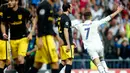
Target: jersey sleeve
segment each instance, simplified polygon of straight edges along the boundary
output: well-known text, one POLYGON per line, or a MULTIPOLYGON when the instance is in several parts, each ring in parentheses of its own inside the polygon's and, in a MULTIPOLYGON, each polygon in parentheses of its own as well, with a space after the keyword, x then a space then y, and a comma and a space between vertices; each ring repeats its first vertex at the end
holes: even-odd
POLYGON ((99 26, 102 24, 107 22, 111 20, 111 17, 109 16, 106 17, 98 21, 97 22, 99 26))
POLYGON ((69 21, 65 20, 64 23, 64 28, 69 28, 69 21))
POLYGON ((6 9, 3 8, 5 8, 3 5, 0 9, 0 21, 2 22, 6 22, 6 16, 7 18, 6 12, 7 14, 6 9))
POLYGON ((39 6, 37 10, 38 20, 38 25, 37 23, 38 31, 38 37, 41 37, 42 35, 42 31, 43 27, 41 26, 43 26, 43 22, 41 21, 44 21, 46 12, 46 10, 44 6, 40 6, 40 8, 39 6))

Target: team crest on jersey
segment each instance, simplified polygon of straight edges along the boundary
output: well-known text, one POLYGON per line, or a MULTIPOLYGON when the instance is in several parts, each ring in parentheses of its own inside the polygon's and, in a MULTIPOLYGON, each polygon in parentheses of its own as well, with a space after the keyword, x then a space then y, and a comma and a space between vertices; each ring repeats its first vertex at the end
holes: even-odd
POLYGON ((53 13, 53 10, 50 10, 50 13, 53 13))
POLYGON ((39 12, 40 15, 44 15, 45 14, 45 10, 43 9, 42 8, 39 12))
POLYGON ((11 18, 11 16, 7 16, 7 18, 11 18))
POLYGON ((69 23, 70 22, 65 22, 65 26, 66 24, 68 27, 69 23))
POLYGON ((18 15, 18 19, 21 20, 22 19, 22 15, 18 15))
POLYGON ((58 17, 58 20, 61 20, 61 17, 58 17))
POLYGON ((4 13, 0 12, 0 16, 3 16, 3 14, 4 13))

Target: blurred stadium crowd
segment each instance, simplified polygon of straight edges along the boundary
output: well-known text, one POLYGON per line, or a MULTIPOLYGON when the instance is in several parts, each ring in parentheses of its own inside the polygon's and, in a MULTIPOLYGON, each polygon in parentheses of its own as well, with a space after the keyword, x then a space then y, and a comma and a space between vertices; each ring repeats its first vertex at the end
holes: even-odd
MULTIPOLYGON (((104 44, 104 51, 105 59, 109 61, 107 63, 110 68, 130 68, 130 0, 59 0, 55 3, 54 8, 55 14, 55 18, 57 18, 62 12, 62 11, 61 7, 63 3, 68 2, 72 3, 73 9, 72 14, 69 15, 72 21, 78 25, 79 24, 85 21, 84 18, 84 14, 87 12, 91 12, 92 16, 90 17, 94 20, 100 20, 100 19, 105 17, 115 11, 116 7, 121 4, 124 6, 124 10, 109 22, 107 22, 99 27, 99 32, 101 36, 102 40, 104 44), (121 64, 125 64, 125 66, 119 65, 121 64), (116 61, 114 63, 110 62, 112 61, 116 61), (118 64, 118 60, 122 62, 120 62, 118 64), (109 65, 113 64, 112 65, 112 66, 109 65)), ((73 29, 73 40, 75 44, 75 59, 73 60, 89 59, 89 57, 87 53, 86 55, 86 50, 84 50, 83 43, 82 44, 82 39, 80 36, 79 32, 73 29)), ((24 8, 25 7, 30 10, 30 11, 35 17, 36 11, 36 9, 41 0, 21 0, 20 6, 21 4, 24 8)), ((88 67, 85 67, 86 68, 90 68, 89 63, 90 65, 89 61, 85 62, 86 63, 78 64, 82 62, 75 62, 74 60, 75 66, 74 64, 74 68, 84 68, 84 66, 84 65, 88 67), (79 66, 80 65, 82 66, 79 66)), ((1 4, 5 2, 5 0, 1 0, 1 4)), ((56 29, 57 29, 57 27, 53 27, 56 29)), ((28 28, 31 26, 27 26, 28 28)))

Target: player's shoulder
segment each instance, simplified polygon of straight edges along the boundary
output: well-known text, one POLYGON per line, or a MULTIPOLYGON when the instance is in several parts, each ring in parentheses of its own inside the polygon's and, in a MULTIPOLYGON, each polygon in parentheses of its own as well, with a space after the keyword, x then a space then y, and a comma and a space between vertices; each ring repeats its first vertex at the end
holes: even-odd
POLYGON ((86 25, 92 25, 100 23, 99 22, 98 20, 93 20, 95 21, 89 20, 87 20, 83 23, 86 25))
POLYGON ((100 21, 98 20, 96 20, 91 23, 94 25, 96 25, 100 23, 100 21))
POLYGON ((61 18, 66 17, 66 16, 63 12, 61 15, 61 18))
POLYGON ((49 12, 52 8, 52 7, 49 3, 49 2, 45 0, 46 1, 41 2, 38 7, 37 12, 39 12, 43 14, 45 14, 43 13, 49 14, 49 12))
POLYGON ((90 20, 86 20, 83 24, 84 25, 90 25, 94 22, 90 20))
POLYGON ((88 24, 94 22, 90 20, 86 20, 86 21, 83 22, 86 23, 88 24))
POLYGON ((98 20, 95 20, 91 22, 96 23, 100 21, 98 20))
POLYGON ((38 8, 50 8, 51 6, 47 0, 42 1, 39 5, 38 8))
POLYGON ((68 16, 67 15, 63 13, 61 16, 61 20, 68 21, 68 16))

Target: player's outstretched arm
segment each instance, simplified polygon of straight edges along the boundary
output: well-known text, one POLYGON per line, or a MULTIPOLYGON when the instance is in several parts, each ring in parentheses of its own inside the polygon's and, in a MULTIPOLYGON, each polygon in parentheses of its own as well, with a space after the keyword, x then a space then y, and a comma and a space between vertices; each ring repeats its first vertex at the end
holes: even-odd
POLYGON ((118 14, 123 10, 123 7, 122 6, 118 6, 117 10, 113 13, 105 18, 104 18, 99 21, 98 22, 99 26, 100 25, 104 23, 109 21, 118 14))
POLYGON ((118 6, 117 10, 109 16, 111 16, 112 19, 114 17, 123 10, 123 6, 118 6))

